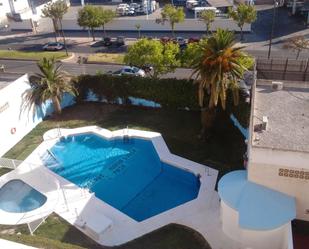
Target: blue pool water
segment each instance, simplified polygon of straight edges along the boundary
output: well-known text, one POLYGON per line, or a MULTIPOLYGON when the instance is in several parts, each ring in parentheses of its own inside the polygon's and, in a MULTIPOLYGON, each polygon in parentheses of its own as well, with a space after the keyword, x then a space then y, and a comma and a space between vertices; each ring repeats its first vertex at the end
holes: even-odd
POLYGON ((89 134, 76 135, 63 138, 50 149, 50 158, 47 163, 47 166, 56 173, 70 181, 81 187, 88 188, 100 199, 121 211, 137 221, 141 221, 191 200, 197 197, 200 185, 199 179, 194 174, 161 162, 153 146, 151 141, 131 138, 127 141, 122 139, 107 140, 97 135, 89 133, 89 134))
POLYGON ((42 206, 46 202, 47 198, 42 194, 21 180, 12 180, 3 185, 0 190, 0 209, 8 212, 17 213, 21 213, 31 211, 42 206))

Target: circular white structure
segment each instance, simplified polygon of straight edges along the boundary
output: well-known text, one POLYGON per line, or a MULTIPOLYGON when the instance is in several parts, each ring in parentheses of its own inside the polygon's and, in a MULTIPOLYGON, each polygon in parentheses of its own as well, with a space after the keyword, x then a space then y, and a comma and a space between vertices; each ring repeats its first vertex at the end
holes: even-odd
POLYGON ((225 234, 234 240, 241 242, 245 248, 260 249, 269 249, 271 244, 271 249, 278 249, 287 248, 288 240, 288 234, 290 226, 290 221, 295 218, 296 214, 294 198, 284 194, 254 183, 247 180, 247 172, 244 170, 237 170, 229 173, 222 177, 218 185, 218 190, 221 200, 221 208, 222 228, 225 234))
MULTIPOLYGON (((24 162, 16 169, 0 177, 0 189, 9 183, 14 181, 19 182, 25 183, 25 187, 27 186, 28 188, 33 190, 46 198, 46 200, 41 203, 42 205, 28 211, 22 212, 12 212, 8 211, 9 209, 4 210, 0 208, 0 224, 9 225, 15 225, 29 223, 46 217, 53 212, 55 207, 58 202, 59 195, 59 191, 60 187, 58 182, 55 178, 51 177, 49 173, 36 166, 28 164, 24 162), (44 189, 41 187, 44 186, 44 189)), ((28 200, 23 200, 16 195, 16 202, 12 205, 22 205, 22 201, 26 201, 28 200)), ((14 198, 10 198, 10 200, 14 202, 14 198)), ((8 203, 4 205, 11 205, 8 203)), ((0 202, 5 200, 1 199, 0 202)))

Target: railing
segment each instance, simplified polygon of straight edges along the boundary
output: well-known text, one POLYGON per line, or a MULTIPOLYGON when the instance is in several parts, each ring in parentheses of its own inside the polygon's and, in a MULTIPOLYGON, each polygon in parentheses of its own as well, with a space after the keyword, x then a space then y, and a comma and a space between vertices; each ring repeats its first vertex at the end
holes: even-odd
POLYGON ((0 158, 0 168, 3 167, 3 168, 16 169, 22 162, 23 161, 13 159, 5 158, 0 158))

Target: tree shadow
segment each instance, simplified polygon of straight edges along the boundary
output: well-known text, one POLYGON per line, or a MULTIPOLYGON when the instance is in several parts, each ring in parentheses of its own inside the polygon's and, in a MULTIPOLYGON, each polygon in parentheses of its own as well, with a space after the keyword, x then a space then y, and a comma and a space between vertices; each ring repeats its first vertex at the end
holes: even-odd
MULTIPOLYGON (((276 38, 284 36, 300 31, 307 29, 307 27, 304 23, 304 18, 301 16, 289 16, 289 9, 285 7, 277 8, 276 17, 275 21, 274 28, 273 38, 276 38)), ((255 35, 249 35, 245 36, 246 42, 250 43, 251 42, 265 41, 269 39, 272 26, 273 13, 273 9, 271 6, 270 8, 258 10, 257 13, 257 20, 252 25, 252 31, 255 35)))

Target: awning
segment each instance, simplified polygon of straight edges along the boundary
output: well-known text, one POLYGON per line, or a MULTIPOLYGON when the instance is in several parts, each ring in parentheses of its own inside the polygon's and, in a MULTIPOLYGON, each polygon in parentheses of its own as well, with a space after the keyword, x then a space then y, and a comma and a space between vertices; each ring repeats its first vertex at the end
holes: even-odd
POLYGON ((225 7, 232 7, 233 5, 232 1, 226 0, 207 0, 208 3, 213 7, 218 7, 216 8, 225 7))

